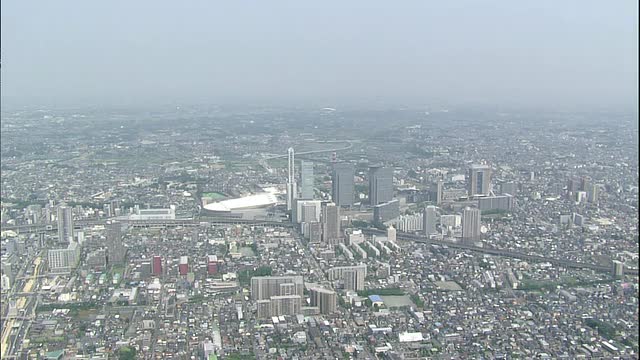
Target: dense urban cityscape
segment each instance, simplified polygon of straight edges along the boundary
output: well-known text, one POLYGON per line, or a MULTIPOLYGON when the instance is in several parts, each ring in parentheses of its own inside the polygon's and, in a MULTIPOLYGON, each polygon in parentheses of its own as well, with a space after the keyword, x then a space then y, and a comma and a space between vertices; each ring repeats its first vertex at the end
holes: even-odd
POLYGON ((638 358, 638 301, 638 114, 619 111, 559 112, 482 107, 445 107, 378 109, 225 107, 176 105, 153 109, 2 109, 1 138, 2 359, 521 359, 638 358))

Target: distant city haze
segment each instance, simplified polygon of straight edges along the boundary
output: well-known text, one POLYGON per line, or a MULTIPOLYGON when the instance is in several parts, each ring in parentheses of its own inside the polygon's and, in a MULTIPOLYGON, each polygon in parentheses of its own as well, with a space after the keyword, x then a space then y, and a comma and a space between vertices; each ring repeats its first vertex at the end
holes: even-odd
POLYGON ((436 104, 487 104, 563 108, 613 107, 637 110, 638 82, 638 0, 607 1, 315 1, 283 1, 229 2, 199 1, 6 1, 1 2, 1 81, 3 106, 66 106, 182 103, 303 105, 336 107, 360 105, 425 106, 436 104))

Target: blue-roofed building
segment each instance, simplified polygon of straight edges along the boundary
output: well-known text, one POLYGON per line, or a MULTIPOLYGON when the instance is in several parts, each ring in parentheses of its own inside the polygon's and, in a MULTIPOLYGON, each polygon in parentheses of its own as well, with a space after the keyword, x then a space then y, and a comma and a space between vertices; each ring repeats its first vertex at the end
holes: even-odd
POLYGON ((51 351, 46 353, 44 356, 44 359, 49 360, 61 360, 65 352, 63 348, 62 350, 51 351))
POLYGON ((372 305, 376 305, 377 304, 378 306, 382 306, 384 303, 383 299, 378 295, 371 295, 370 294, 369 299, 372 303, 372 305))

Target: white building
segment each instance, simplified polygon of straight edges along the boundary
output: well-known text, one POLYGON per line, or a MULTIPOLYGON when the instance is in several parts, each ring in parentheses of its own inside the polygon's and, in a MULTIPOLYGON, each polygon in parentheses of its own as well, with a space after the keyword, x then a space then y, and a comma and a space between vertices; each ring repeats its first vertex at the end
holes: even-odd
POLYGON ((129 215, 129 220, 175 220, 175 206, 172 205, 169 209, 136 209, 134 213, 129 215))
POLYGON ((48 251, 48 259, 50 272, 55 273, 67 273, 76 267, 80 256, 80 246, 75 242, 71 242, 67 248, 63 249, 52 249, 48 251))

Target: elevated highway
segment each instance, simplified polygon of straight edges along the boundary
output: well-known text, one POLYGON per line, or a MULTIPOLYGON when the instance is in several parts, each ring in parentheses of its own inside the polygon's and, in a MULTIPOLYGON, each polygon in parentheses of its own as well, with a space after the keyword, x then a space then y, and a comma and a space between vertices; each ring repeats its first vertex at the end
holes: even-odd
MULTIPOLYGON (((504 249, 485 248, 468 244, 439 240, 431 240, 419 235, 398 232, 397 237, 402 240, 435 244, 492 255, 515 258, 529 261, 542 262, 548 262, 554 265, 570 268, 592 269, 599 272, 610 272, 613 267, 604 265, 577 262, 566 259, 560 259, 523 253, 504 249)), ((229 217, 206 217, 202 216, 196 219, 152 220, 118 220, 134 227, 186 227, 199 226, 202 222, 214 225, 247 225, 262 226, 285 227, 289 228, 293 227, 293 223, 263 220, 251 220, 229 217)), ((56 226, 48 225, 26 225, 22 227, 3 227, 3 230, 15 229, 21 232, 57 231, 56 226)), ((76 227, 92 226, 105 224, 106 220, 85 220, 76 222, 76 227)), ((363 229, 363 233, 382 235, 387 234, 380 229, 363 229)), ((639 270, 633 269, 625 269, 625 274, 638 275, 639 270)))
MULTIPOLYGON (((595 264, 576 262, 571 260, 540 256, 522 253, 509 250, 478 247, 473 245, 440 240, 433 240, 417 235, 398 232, 396 237, 402 240, 446 246, 451 248, 462 249, 491 255, 507 257, 525 260, 535 262, 547 262, 551 264, 568 268, 589 269, 601 272, 611 272, 613 265, 607 266, 595 264)), ((386 235, 386 232, 376 229, 363 229, 364 234, 386 235)), ((625 269, 625 274, 634 275, 638 275, 638 269, 625 269)))

